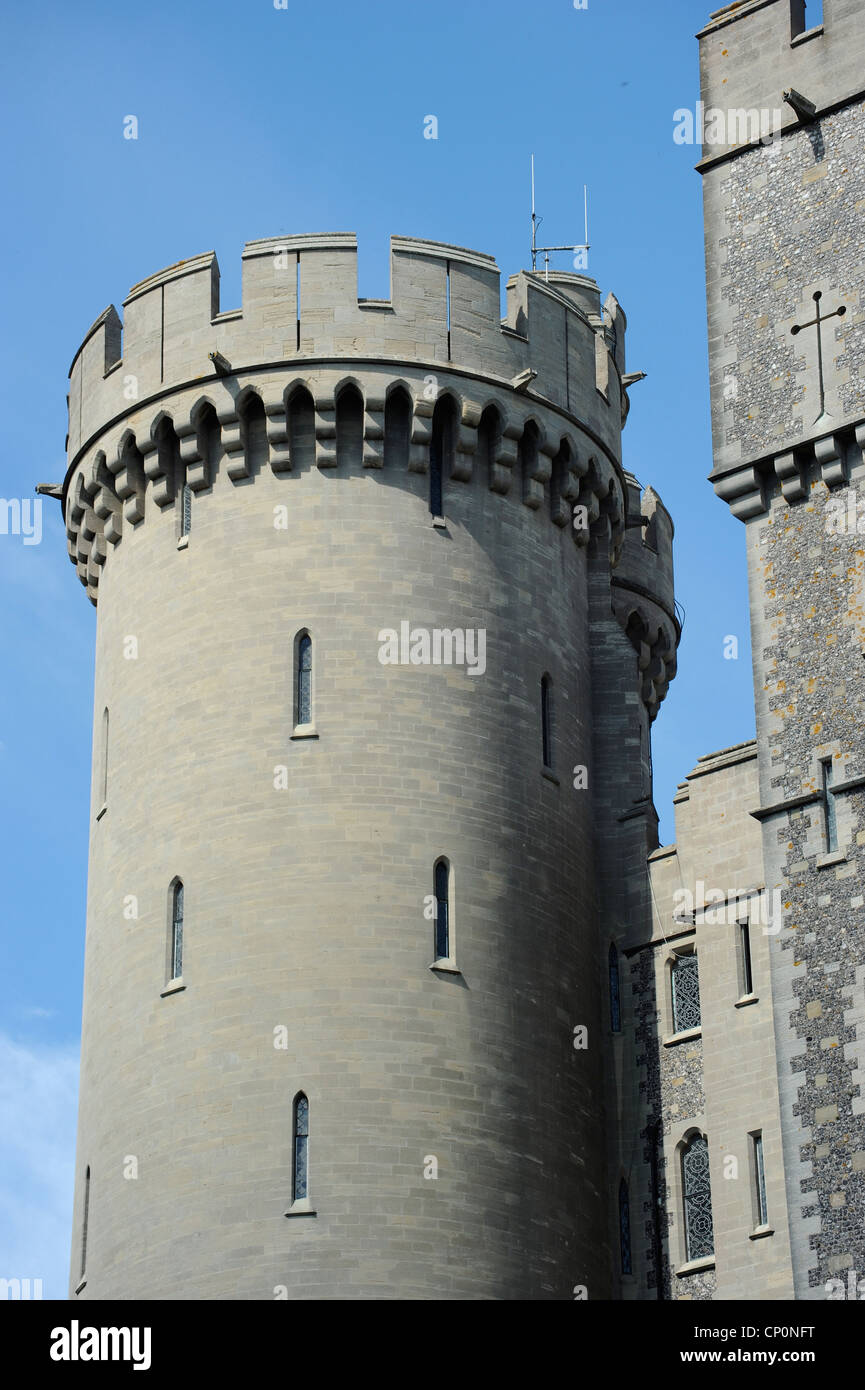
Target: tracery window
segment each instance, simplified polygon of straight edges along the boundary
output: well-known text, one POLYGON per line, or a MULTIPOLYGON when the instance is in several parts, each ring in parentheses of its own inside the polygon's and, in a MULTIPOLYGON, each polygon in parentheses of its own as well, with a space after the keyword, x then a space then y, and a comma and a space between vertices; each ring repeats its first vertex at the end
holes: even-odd
POLYGON ((681 954, 675 958, 671 970, 672 998, 674 1033, 699 1028, 701 1024, 698 961, 696 953, 681 954))
POLYGON ((714 1254, 713 1229, 708 1144, 704 1135, 694 1134, 683 1149, 681 1158, 686 1250, 686 1259, 690 1261, 708 1257, 714 1254))

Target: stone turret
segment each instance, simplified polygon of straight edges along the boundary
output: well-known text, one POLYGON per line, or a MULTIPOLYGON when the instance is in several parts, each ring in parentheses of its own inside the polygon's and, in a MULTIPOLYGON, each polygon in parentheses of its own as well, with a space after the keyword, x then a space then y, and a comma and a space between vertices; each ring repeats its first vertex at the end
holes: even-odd
POLYGON ((609 913, 595 840, 611 785, 649 800, 648 729, 676 666, 670 521, 651 489, 643 495, 621 467, 625 317, 585 276, 521 273, 508 282, 508 315, 501 321, 498 271, 491 257, 440 243, 394 238, 390 301, 357 300, 355 238, 343 234, 253 241, 244 250, 242 308, 220 312, 214 256, 186 260, 134 286, 120 319, 111 307, 89 332, 71 367, 69 465, 63 494, 71 558, 98 611, 94 770, 80 1116, 72 1284, 79 1298, 572 1298, 576 1284, 603 1298, 617 1288, 607 1181, 602 1048, 574 1046, 580 1028, 598 1038, 597 947, 609 913), (622 717, 627 739, 596 737, 595 721, 622 717))

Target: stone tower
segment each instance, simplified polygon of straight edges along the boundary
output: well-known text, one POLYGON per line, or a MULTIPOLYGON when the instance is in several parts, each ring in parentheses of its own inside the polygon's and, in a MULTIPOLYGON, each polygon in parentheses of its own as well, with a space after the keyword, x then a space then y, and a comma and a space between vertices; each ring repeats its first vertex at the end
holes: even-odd
POLYGON ((865 328, 863 222, 865 211, 865 13, 860 0, 824 0, 824 23, 810 26, 802 0, 746 0, 718 11, 699 36, 706 135, 700 167, 704 190, 715 490, 746 525, 757 725, 758 801, 749 809, 761 826, 765 891, 778 894, 782 910, 768 937, 775 1052, 794 1297, 825 1298, 829 1280, 865 1273, 865 889, 865 766, 863 692, 865 645, 865 328))
POLYGON ((656 846, 648 733, 675 667, 671 521, 655 495, 621 469, 621 433, 627 411, 624 314, 583 275, 519 273, 508 282, 505 320, 493 259, 455 246, 395 237, 390 301, 357 300, 355 238, 339 234, 250 242, 243 254, 242 308, 220 312, 215 256, 187 259, 136 285, 125 302, 123 330, 113 306, 93 324, 70 369, 68 472, 61 492, 72 560, 97 612, 93 783, 81 1083, 71 1287, 77 1298, 562 1299, 615 1296, 619 1121, 606 993, 608 947, 648 915, 645 855, 656 846))

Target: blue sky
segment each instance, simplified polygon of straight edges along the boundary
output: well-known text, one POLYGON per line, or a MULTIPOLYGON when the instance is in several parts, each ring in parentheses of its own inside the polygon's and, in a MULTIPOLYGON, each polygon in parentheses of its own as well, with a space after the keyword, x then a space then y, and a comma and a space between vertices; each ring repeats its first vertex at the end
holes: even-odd
MULTIPOLYGON (((529 155, 534 150, 542 242, 582 241, 582 188, 590 186, 590 274, 620 299, 628 317, 628 368, 649 373, 635 389, 624 444, 626 466, 658 490, 676 520, 677 595, 686 615, 677 677, 654 729, 655 796, 665 841, 674 838, 671 795, 700 755, 754 734, 743 531, 705 481, 711 468, 699 151, 673 142, 673 112, 698 100, 697 31, 709 16, 710 0, 592 0, 578 11, 572 1, 438 0, 435 5, 378 0, 276 9, 272 0, 152 0, 146 5, 44 2, 5 9, 0 107, 5 141, 1 357, 4 431, 0 496, 30 499, 35 483, 63 479, 68 366, 87 328, 110 301, 119 306, 131 284, 176 260, 215 248, 222 268, 222 309, 240 304, 240 250, 247 239, 294 232, 352 230, 359 238, 361 296, 388 296, 388 236, 402 234, 453 242, 494 254, 504 276, 529 265, 529 155), (726 635, 739 638, 739 660, 723 659, 726 635), (438 140, 423 139, 424 116, 438 118, 438 140), (127 115, 139 118, 138 140, 122 138, 127 115)), ((94 614, 69 562, 57 503, 46 500, 41 544, 0 533, 0 609, 6 676, 0 687, 0 840, 4 853, 0 1007, 0 1276, 42 1278, 46 1297, 66 1297, 86 891, 94 614)))

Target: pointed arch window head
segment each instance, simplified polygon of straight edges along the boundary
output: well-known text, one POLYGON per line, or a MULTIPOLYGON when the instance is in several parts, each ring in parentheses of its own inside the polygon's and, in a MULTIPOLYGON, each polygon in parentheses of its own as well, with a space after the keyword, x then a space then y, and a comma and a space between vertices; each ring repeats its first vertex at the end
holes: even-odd
POLYGON ((630 1276, 632 1272, 631 1238, 629 1191, 627 1181, 622 1177, 619 1188, 619 1223, 621 1270, 622 1274, 630 1276))
POLYGON ((435 922, 435 959, 444 961, 450 959, 450 907, 449 903, 450 887, 450 870, 447 860, 441 859, 435 864, 434 879, 436 913, 435 922))
POLYGON ((621 1032, 620 984, 618 954, 615 944, 610 944, 608 960, 609 978, 610 1018, 610 1027, 613 1032, 621 1032))
POLYGON ((183 881, 177 880, 172 888, 171 916, 170 980, 182 979, 183 961, 184 892, 183 881))
POLYGON ((681 1156, 686 1255, 688 1261, 711 1257, 714 1253, 713 1226, 708 1147, 707 1139, 702 1134, 694 1134, 683 1148, 681 1156))
POLYGON ((301 1092, 295 1097, 293 1120, 294 1145, 292 1198, 293 1202, 304 1202, 308 1197, 309 1133, 309 1102, 305 1094, 301 1092))

